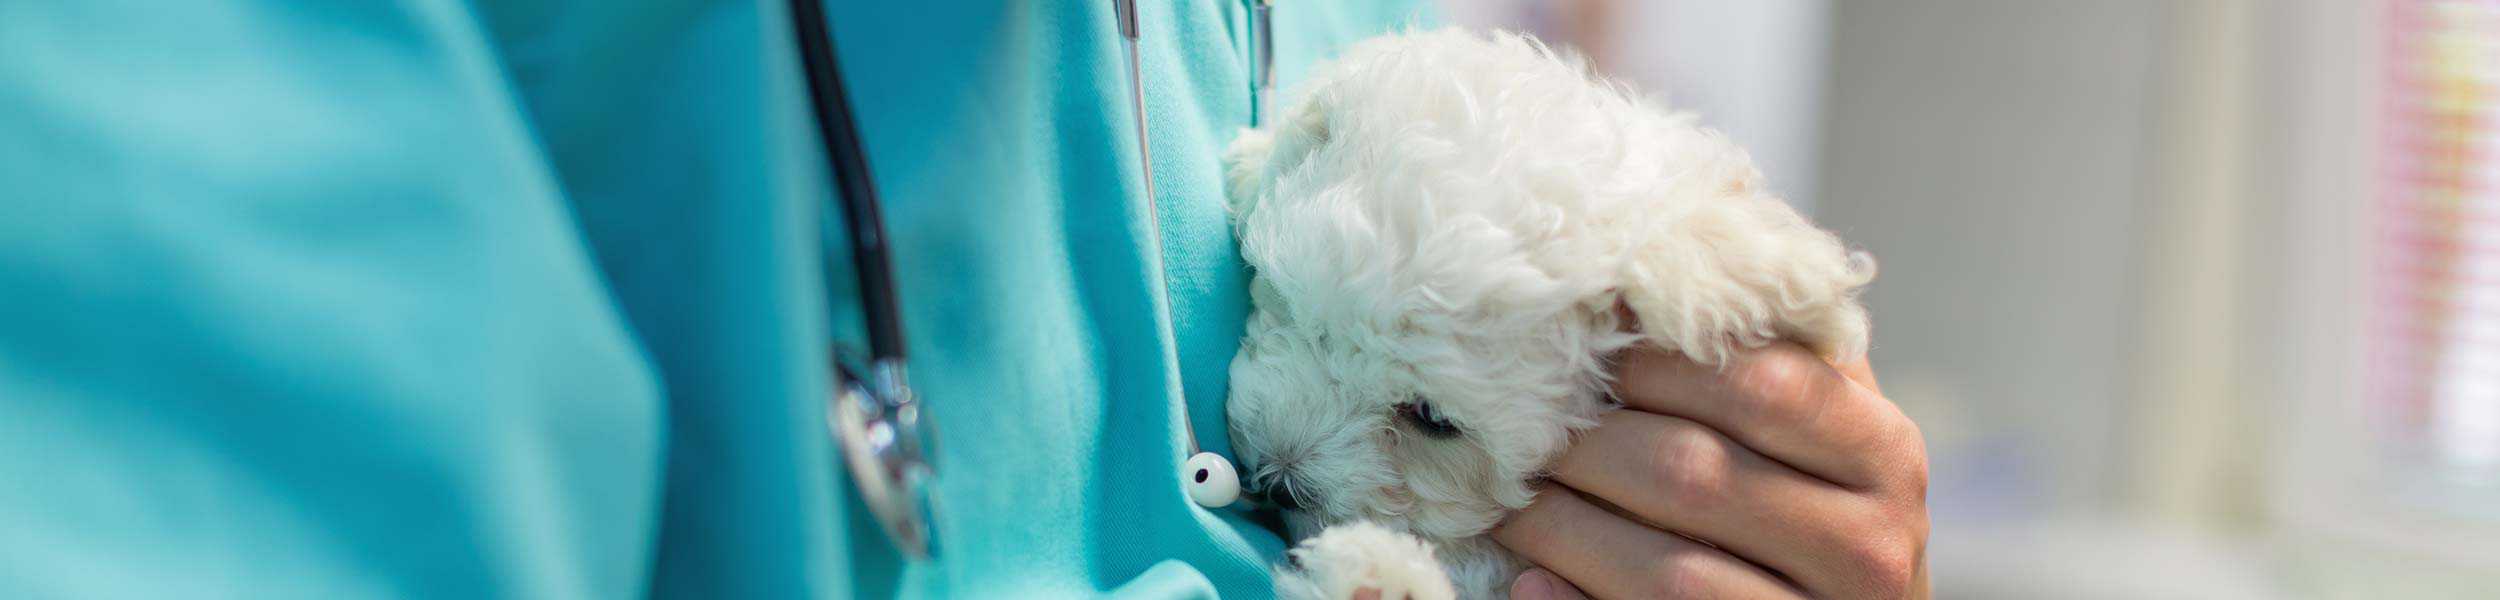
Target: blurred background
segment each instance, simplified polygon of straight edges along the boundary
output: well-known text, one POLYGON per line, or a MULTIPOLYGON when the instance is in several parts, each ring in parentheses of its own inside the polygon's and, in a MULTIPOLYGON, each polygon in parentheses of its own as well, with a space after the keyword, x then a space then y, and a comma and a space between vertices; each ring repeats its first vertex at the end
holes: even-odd
POLYGON ((1932 454, 1933 571, 1940 598, 2500 597, 2500 0, 2227 0, 1983 1, 1443 0, 1452 22, 1529 30, 1590 57, 1599 69, 1714 124, 1753 150, 1776 188, 1883 265, 1869 300, 1876 316, 1875 364, 1888 393, 1924 426, 1932 454))

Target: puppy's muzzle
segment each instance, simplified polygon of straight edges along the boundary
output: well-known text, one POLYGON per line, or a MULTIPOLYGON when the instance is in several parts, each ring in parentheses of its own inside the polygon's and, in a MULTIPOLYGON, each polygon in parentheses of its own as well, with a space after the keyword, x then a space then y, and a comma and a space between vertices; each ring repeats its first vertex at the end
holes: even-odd
POLYGON ((1261 486, 1248 493, 1248 497, 1258 504, 1275 507, 1286 510, 1303 510, 1306 505, 1300 497, 1308 492, 1294 492, 1291 486, 1279 482, 1261 486))

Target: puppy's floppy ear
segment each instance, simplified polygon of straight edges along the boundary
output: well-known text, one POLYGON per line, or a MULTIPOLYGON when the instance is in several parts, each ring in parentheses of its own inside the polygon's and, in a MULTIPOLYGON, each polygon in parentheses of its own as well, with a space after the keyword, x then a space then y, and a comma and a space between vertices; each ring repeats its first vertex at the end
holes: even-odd
POLYGON ((1739 347, 1756 347, 1777 338, 1798 342, 1830 360, 1852 358, 1866 351, 1869 318, 1856 296, 1876 275, 1875 263, 1865 253, 1848 251, 1835 236, 1813 225, 1785 204, 1736 185, 1723 197, 1709 199, 1676 219, 1650 228, 1656 233, 1624 264, 1622 302, 1635 317, 1642 336, 1706 364, 1724 364, 1739 347))
POLYGON ((1329 139, 1325 102, 1309 101, 1296 106, 1279 122, 1260 129, 1245 129, 1232 143, 1223 157, 1226 168, 1226 190, 1230 212, 1238 217, 1255 208, 1271 191, 1275 180, 1288 174, 1329 139))

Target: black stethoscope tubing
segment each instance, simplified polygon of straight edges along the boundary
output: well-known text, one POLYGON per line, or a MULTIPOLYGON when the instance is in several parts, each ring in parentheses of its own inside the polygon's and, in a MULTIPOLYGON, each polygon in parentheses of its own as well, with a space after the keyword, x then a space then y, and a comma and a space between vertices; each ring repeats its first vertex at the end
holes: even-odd
POLYGON ((825 157, 836 184, 850 232, 849 236, 873 360, 903 360, 905 353, 899 306, 894 288, 890 252, 883 226, 880 201, 872 180, 840 70, 821 0, 793 0, 791 4, 814 115, 823 144, 825 157))

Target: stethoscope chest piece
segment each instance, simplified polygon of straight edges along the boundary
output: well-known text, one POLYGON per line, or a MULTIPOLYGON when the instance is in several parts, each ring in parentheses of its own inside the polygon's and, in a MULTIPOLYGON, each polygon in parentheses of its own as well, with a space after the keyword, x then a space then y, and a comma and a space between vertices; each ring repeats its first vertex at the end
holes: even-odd
POLYGON ((862 500, 899 551, 910 558, 923 559, 931 556, 932 470, 927 458, 928 446, 927 426, 898 363, 879 362, 865 380, 844 369, 836 369, 839 379, 828 402, 827 421, 862 500))

